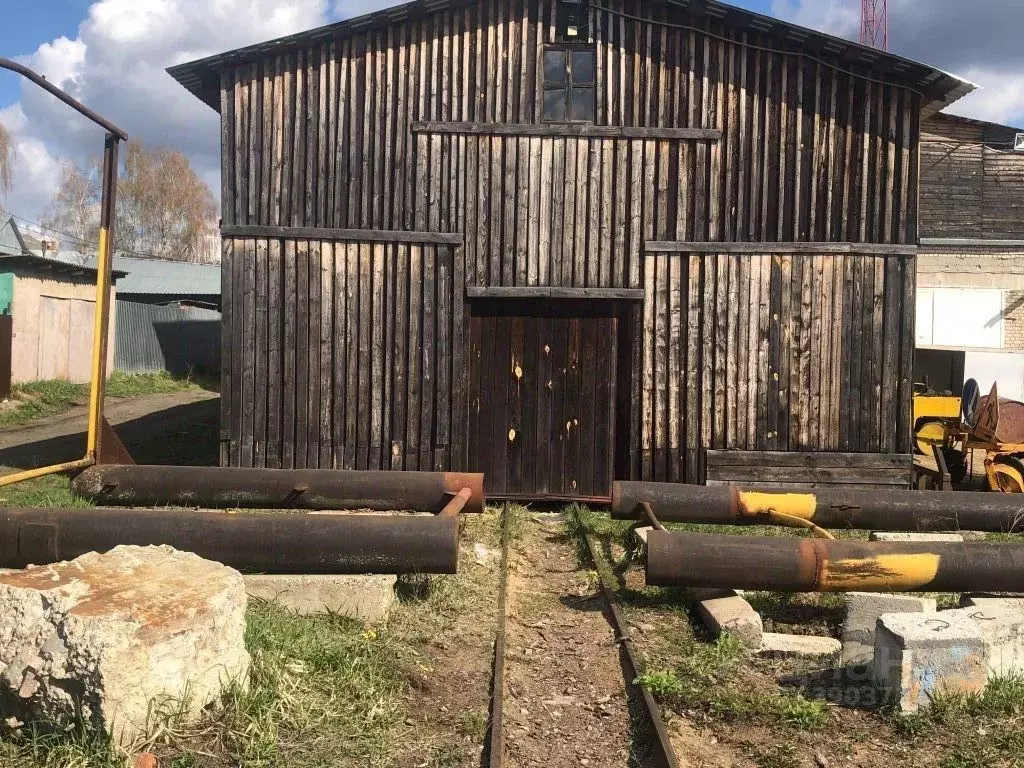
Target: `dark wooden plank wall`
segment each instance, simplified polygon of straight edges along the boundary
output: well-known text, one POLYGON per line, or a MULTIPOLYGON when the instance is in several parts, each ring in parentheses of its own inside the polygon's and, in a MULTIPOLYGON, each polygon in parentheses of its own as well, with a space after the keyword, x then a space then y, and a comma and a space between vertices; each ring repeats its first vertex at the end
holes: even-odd
POLYGON ((939 114, 928 119, 923 126, 921 153, 921 238, 1024 239, 1024 154, 1012 152, 1015 129, 939 114))
POLYGON ((746 452, 742 451, 707 451, 706 484, 711 485, 738 485, 747 488, 763 488, 805 490, 817 488, 853 488, 859 490, 879 489, 892 490, 909 487, 913 464, 912 456, 899 454, 814 453, 746 452))
MULTIPOLYGON (((597 123, 617 126, 719 129, 722 140, 559 137, 411 131, 413 121, 539 123, 542 43, 555 39, 552 0, 483 0, 470 6, 240 64, 222 73, 223 224, 463 233, 464 248, 419 248, 449 274, 422 269, 422 282, 401 272, 346 284, 346 311, 368 312, 344 326, 334 317, 329 342, 303 333, 303 299, 322 317, 340 302, 337 284, 299 262, 302 240, 224 241, 225 342, 224 461, 257 465, 277 418, 307 430, 274 454, 299 466, 358 466, 396 443, 403 466, 461 467, 464 394, 464 286, 550 286, 644 288, 648 299, 632 311, 632 402, 622 427, 631 447, 623 473, 669 479, 699 477, 696 445, 834 446, 853 451, 890 443, 901 451, 909 405, 910 353, 896 339, 913 339, 913 259, 840 255, 644 254, 646 241, 916 243, 920 95, 847 73, 816 59, 762 49, 780 42, 735 33, 714 21, 693 22, 711 33, 682 27, 686 14, 641 0, 613 0, 609 10, 592 9, 591 36, 598 48, 597 123), (416 324, 431 329, 453 358, 445 379, 423 363, 408 362, 395 383, 387 357, 370 356, 351 414, 380 401, 381 420, 339 443, 340 410, 320 408, 322 392, 352 394, 337 381, 336 358, 357 343, 345 334, 372 327, 382 345, 397 332, 408 346, 433 342, 416 324), (855 402, 881 402, 878 421, 857 414, 844 423, 832 377, 837 366, 812 350, 842 327, 841 366, 862 365, 848 393, 855 402), (391 310, 415 294, 422 295, 422 309, 406 318, 391 310), (848 293, 837 316, 839 272, 848 293), (280 282, 271 273, 275 249, 280 250, 280 282), (406 422, 404 437, 396 438, 394 417, 406 422), (432 401, 447 416, 425 416, 432 401), (705 384, 725 388, 701 399, 705 384), (283 320, 272 302, 280 289, 283 320), (283 366, 293 350, 294 370, 283 366)), ((319 242, 314 250, 357 260, 407 247, 369 242, 352 246, 319 242)))
POLYGON ((700 482, 704 476, 703 449, 812 452, 910 453, 910 368, 913 350, 914 257, 854 254, 816 254, 660 253, 647 256, 647 300, 643 320, 643 363, 641 387, 641 442, 633 463, 637 477, 664 482, 700 482))
POLYGON ((278 239, 229 239, 224 242, 225 288, 224 317, 225 353, 223 372, 221 459, 224 464, 279 468, 407 469, 438 470, 465 466, 467 380, 462 290, 455 281, 460 249, 433 245, 386 243, 332 243, 278 239))
MULTIPOLYGON (((223 224, 455 231, 475 232, 461 214, 472 208, 489 217, 487 252, 522 246, 513 236, 524 222, 540 250, 542 221, 555 217, 560 177, 586 218, 586 252, 594 259, 609 258, 609 249, 630 252, 640 261, 640 239, 914 242, 916 226, 916 162, 920 96, 905 89, 850 76, 814 59, 751 47, 778 43, 745 36, 728 42, 717 37, 733 34, 723 25, 701 21, 712 35, 678 27, 685 14, 642 0, 617 0, 611 7, 658 22, 650 23, 592 8, 591 33, 598 50, 597 123, 609 125, 723 129, 722 142, 696 142, 491 136, 472 139, 411 133, 412 121, 540 122, 541 91, 538 72, 544 42, 555 40, 553 0, 483 0, 467 7, 237 65, 222 77, 223 224), (501 205, 505 196, 515 197, 516 207, 501 205)), ((510 275, 541 281, 540 269, 516 265, 510 275)), ((608 274, 639 274, 639 268, 614 267, 608 274)), ((504 265, 487 279, 509 277, 504 265)))

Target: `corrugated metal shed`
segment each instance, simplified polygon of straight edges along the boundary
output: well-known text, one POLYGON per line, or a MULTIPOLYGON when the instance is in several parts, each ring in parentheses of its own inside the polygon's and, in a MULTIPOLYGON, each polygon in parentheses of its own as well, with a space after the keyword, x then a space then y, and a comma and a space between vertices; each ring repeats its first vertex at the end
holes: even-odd
POLYGON ((219 265, 202 264, 151 259, 115 257, 115 268, 127 273, 117 286, 121 294, 139 294, 175 296, 192 295, 219 297, 221 290, 221 271, 219 265))
POLYGON ((165 370, 177 375, 187 375, 197 370, 218 371, 220 364, 221 315, 219 311, 175 303, 166 306, 128 301, 118 299, 117 304, 117 331, 115 355, 115 368, 132 374, 156 372, 165 370))

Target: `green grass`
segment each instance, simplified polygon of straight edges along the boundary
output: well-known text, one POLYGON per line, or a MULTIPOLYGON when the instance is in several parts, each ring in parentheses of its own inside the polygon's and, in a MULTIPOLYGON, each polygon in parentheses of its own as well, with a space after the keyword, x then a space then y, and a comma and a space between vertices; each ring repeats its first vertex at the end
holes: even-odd
MULTIPOLYGON (((60 380, 51 380, 15 385, 12 394, 12 407, 0 409, 0 427, 23 425, 42 418, 66 412, 75 406, 86 402, 89 394, 89 385, 60 380)), ((196 389, 206 389, 217 388, 212 380, 195 380, 190 377, 175 377, 165 372, 133 375, 115 370, 108 379, 106 393, 108 397, 124 398, 196 389)))
MULTIPOLYGON (((154 741, 136 745, 135 750, 151 750, 159 756, 161 765, 176 766, 271 768, 299 765, 315 768, 331 766, 387 766, 390 747, 400 740, 404 725, 399 700, 405 685, 401 640, 384 630, 370 631, 358 623, 340 617, 324 616, 309 618, 293 616, 265 602, 251 603, 245 640, 253 659, 248 686, 233 684, 219 705, 193 725, 183 725, 170 716, 154 741)), ((69 733, 46 735, 23 728, 0 739, 0 765, 12 768, 37 768, 63 766, 82 768, 124 768, 124 755, 104 737, 80 728, 69 733)))
MULTIPOLYGON (((0 487, 0 506, 17 507, 67 507, 78 508, 93 507, 93 503, 73 493, 70 486, 70 478, 64 474, 56 474, 38 478, 9 486, 0 487)), ((0 476, 19 471, 13 468, 0 467, 0 476)))

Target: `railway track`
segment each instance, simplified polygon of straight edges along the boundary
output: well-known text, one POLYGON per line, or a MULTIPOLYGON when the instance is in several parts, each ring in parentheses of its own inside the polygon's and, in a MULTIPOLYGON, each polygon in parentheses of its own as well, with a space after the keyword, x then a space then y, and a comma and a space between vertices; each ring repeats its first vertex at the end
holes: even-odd
POLYGON ((573 543, 560 523, 531 517, 521 541, 511 542, 509 509, 506 505, 502 523, 502 571, 492 681, 490 724, 484 765, 493 768, 588 766, 595 768, 677 768, 678 764, 660 711, 649 691, 634 682, 642 673, 627 625, 607 577, 605 564, 593 538, 587 535, 586 544, 598 582, 579 569, 573 543))

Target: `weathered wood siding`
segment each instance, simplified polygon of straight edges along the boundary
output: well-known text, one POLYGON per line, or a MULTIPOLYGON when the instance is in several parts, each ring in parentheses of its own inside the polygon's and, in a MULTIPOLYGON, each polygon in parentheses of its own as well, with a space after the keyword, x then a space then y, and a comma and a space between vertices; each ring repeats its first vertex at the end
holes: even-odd
POLYGON ((911 380, 905 372, 913 357, 913 325, 904 303, 913 299, 915 279, 914 257, 853 253, 708 253, 649 253, 645 272, 648 296, 643 317, 643 363, 640 400, 641 442, 633 463, 634 476, 663 482, 700 481, 704 476, 704 449, 759 451, 897 453, 910 452, 907 403, 911 395, 911 380))
POLYGON ((614 0, 591 11, 590 35, 597 48, 597 120, 591 129, 541 123, 542 45, 556 38, 552 0, 482 0, 472 5, 321 41, 230 67, 222 72, 223 226, 297 227, 405 232, 406 244, 305 242, 283 231, 265 244, 267 265, 260 267, 260 241, 225 238, 225 307, 238 320, 225 325, 225 346, 243 357, 225 383, 225 461, 249 465, 272 459, 300 466, 394 466, 448 468, 465 467, 465 295, 466 287, 541 286, 643 288, 647 299, 629 312, 632 365, 617 380, 629 413, 617 415, 620 474, 682 480, 700 478, 699 449, 730 446, 788 450, 909 450, 910 356, 904 341, 913 339, 913 255, 850 251, 848 243, 916 244, 920 94, 849 73, 776 40, 757 37, 644 0, 614 0), (820 243, 806 252, 654 251, 650 242, 820 243), (335 362, 367 347, 356 357, 357 392, 335 362), (420 233, 452 233, 459 244, 423 246, 420 233), (295 360, 294 383, 271 356, 295 360), (848 360, 857 376, 836 378, 848 360))
POLYGON ((431 470, 464 465, 466 421, 465 321, 460 288, 456 289, 456 250, 451 247, 402 243, 342 243, 301 240, 236 238, 224 240, 224 338, 222 377, 221 459, 224 464, 275 468, 416 469, 431 470))
POLYGON ((927 119, 922 132, 921 238, 992 239, 1024 239, 1024 154, 1011 151, 1016 131, 1011 128, 939 114, 927 119))

